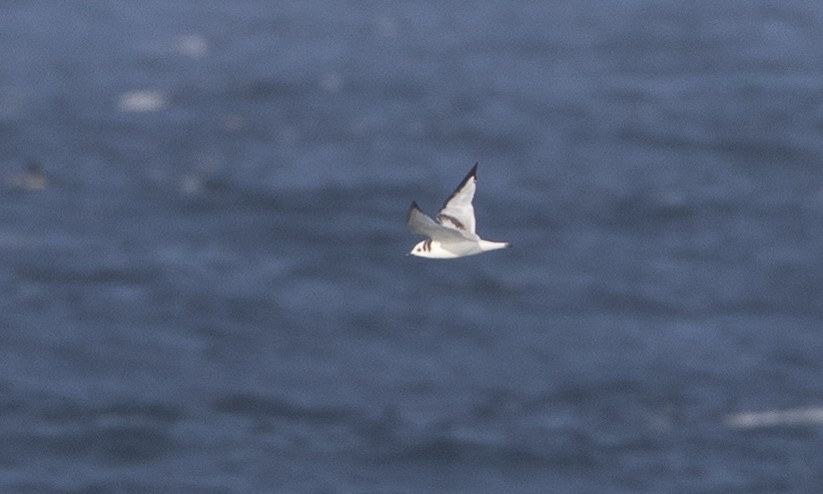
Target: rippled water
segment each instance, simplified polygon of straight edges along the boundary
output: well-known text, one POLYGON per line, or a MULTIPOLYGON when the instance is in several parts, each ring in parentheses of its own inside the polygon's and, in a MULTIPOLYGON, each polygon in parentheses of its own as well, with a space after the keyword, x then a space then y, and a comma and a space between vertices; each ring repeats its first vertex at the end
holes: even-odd
POLYGON ((814 493, 823 485, 823 334, 823 50, 823 8, 811 1, 581 2, 304 2, 286 6, 268 2, 99 2, 5 2, 0 7, 0 325, 0 486, 2 492, 427 493, 431 492, 814 493), (404 231, 405 212, 412 198, 431 214, 476 161, 480 161, 476 208, 481 236, 513 242, 510 249, 452 261, 430 261, 403 256, 418 239, 404 231), (40 164, 46 180, 26 168, 28 159, 40 164))

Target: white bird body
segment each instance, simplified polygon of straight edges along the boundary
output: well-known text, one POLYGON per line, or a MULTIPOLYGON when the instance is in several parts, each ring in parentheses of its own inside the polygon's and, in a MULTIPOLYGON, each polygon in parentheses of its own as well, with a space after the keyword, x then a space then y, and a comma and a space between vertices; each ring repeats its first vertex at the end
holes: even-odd
POLYGON ((434 220, 423 213, 414 201, 410 207, 407 219, 407 226, 411 231, 430 237, 414 245, 409 255, 428 258, 443 259, 454 258, 478 254, 484 252, 509 247, 509 243, 481 239, 475 232, 475 217, 472 203, 476 187, 476 179, 477 163, 474 166, 446 201, 434 220))

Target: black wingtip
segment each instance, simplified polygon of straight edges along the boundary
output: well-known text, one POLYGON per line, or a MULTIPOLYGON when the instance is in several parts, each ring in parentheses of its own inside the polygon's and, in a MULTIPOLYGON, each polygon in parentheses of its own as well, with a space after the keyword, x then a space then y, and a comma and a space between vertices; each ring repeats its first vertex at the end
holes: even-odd
POLYGON ((475 163, 474 165, 457 187, 452 195, 462 189, 472 178, 476 178, 478 163, 475 163))
POLYGON ((458 190, 467 183, 470 179, 474 178, 476 179, 478 164, 480 163, 476 162, 469 172, 463 180, 458 188, 458 190))
POLYGON ((479 163, 477 161, 469 172, 446 200, 441 208, 442 209, 446 207, 449 202, 459 191, 463 189, 470 180, 474 178, 476 180, 477 167, 479 163))
POLYGON ((419 211, 420 209, 416 201, 412 201, 407 213, 407 217, 406 222, 408 223, 411 217, 413 211, 417 210, 419 211))

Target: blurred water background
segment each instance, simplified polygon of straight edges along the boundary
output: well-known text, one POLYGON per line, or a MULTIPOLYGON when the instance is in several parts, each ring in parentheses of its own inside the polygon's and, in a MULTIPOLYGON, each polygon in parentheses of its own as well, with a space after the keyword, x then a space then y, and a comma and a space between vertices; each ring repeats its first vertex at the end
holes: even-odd
POLYGON ((405 1, 117 1, 38 2, 6 0, 0 11, 0 492, 27 493, 818 493, 823 480, 823 5, 812 0, 614 0, 477 2, 405 1), (513 248, 449 262, 403 257, 418 239, 404 231, 405 211, 413 198, 432 214, 476 160, 480 162, 476 208, 481 236, 513 242, 513 248))

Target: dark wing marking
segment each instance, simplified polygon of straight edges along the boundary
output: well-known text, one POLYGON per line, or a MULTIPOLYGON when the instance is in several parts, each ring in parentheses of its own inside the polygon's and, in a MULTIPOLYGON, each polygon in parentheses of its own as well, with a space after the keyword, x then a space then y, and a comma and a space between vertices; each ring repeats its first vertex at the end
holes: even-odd
POLYGON ((472 203, 476 188, 476 176, 478 164, 477 162, 445 202, 437 216, 437 221, 444 226, 451 227, 461 231, 472 237, 475 236, 475 217, 472 203))
POLYGON ((463 241, 467 238, 461 231, 439 224, 422 212, 416 202, 412 202, 407 215, 407 227, 412 231, 437 240, 443 242, 459 240, 463 241))

